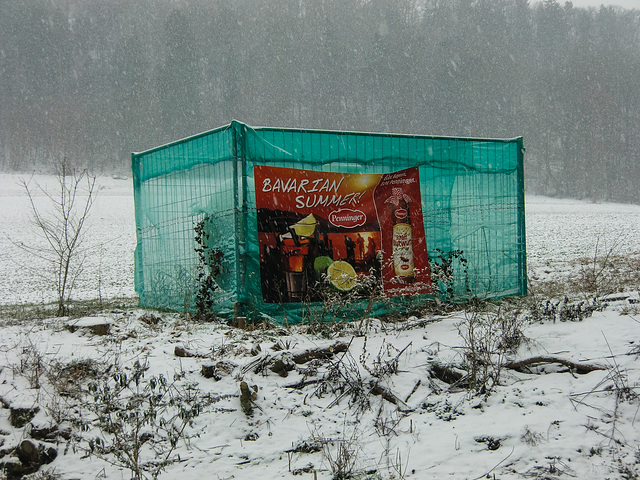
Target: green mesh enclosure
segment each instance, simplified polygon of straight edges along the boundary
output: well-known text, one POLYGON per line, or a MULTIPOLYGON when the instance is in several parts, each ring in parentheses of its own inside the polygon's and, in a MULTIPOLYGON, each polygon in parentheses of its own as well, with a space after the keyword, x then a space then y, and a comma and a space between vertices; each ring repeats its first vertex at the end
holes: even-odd
MULTIPOLYGON (((317 319, 352 318, 408 309, 432 295, 459 302, 472 297, 487 298, 526 294, 526 258, 524 220, 523 139, 476 139, 250 127, 234 121, 230 125, 150 150, 132 155, 137 241, 135 256, 135 280, 141 306, 187 311, 206 308, 221 316, 245 316, 253 320, 265 318, 291 322, 317 319), (324 299, 274 301, 280 292, 265 293, 264 252, 270 248, 260 244, 254 175, 257 166, 352 174, 387 174, 417 167, 421 209, 431 285, 429 294, 390 297, 376 289, 363 296, 334 291, 324 299)), ((268 289, 289 288, 273 283, 268 289)))

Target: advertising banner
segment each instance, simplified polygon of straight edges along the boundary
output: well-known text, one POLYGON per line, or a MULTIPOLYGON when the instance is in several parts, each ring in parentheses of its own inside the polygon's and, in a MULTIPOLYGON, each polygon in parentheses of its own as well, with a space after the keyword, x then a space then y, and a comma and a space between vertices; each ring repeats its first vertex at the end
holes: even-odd
POLYGON ((347 174, 255 165, 254 172, 260 253, 261 286, 264 301, 270 303, 320 301, 328 291, 367 297, 375 294, 391 296, 431 293, 431 285, 422 212, 418 168, 412 168, 389 174, 347 174))

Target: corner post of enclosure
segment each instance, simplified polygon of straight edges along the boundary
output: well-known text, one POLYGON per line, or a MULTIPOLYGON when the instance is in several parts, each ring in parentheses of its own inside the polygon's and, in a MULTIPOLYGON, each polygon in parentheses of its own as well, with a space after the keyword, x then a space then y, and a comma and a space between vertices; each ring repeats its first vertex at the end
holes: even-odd
POLYGON ((517 138, 517 182, 518 194, 517 205, 518 251, 518 265, 520 281, 520 295, 527 295, 528 285, 526 259, 526 242, 525 219, 525 193, 524 170, 524 157, 525 149, 523 143, 523 137, 517 138))
POLYGON ((246 271, 247 267, 246 256, 246 224, 247 210, 246 161, 245 152, 241 142, 244 137, 243 126, 239 122, 233 121, 231 124, 233 140, 234 200, 236 243, 235 247, 236 265, 235 271, 236 297, 234 308, 234 317, 244 317, 246 314, 245 310, 247 286, 246 285, 246 271))
POLYGON ((144 302, 144 272, 142 266, 142 241, 140 237, 139 227, 142 218, 141 205, 141 168, 140 161, 137 154, 131 153, 131 163, 133 182, 133 188, 134 206, 136 230, 136 246, 134 252, 134 288, 139 297, 139 301, 144 302))

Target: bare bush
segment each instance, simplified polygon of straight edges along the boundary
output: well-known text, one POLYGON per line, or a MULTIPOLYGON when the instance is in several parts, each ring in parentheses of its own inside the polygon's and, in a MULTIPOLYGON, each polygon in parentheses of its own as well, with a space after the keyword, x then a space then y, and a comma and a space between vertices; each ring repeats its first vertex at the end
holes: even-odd
POLYGON ((57 290, 58 316, 65 316, 68 312, 68 305, 76 280, 82 271, 84 256, 82 245, 84 238, 84 227, 95 198, 95 177, 89 175, 86 170, 77 173, 68 166, 65 159, 58 165, 57 178, 58 185, 57 194, 50 193, 47 189, 36 182, 33 188, 28 181, 22 183, 31 205, 32 222, 37 236, 43 241, 44 246, 20 243, 18 245, 30 254, 42 259, 50 266, 57 290), (42 194, 48 199, 49 209, 45 209, 37 205, 36 196, 42 194))
POLYGON ((488 394, 499 384, 501 372, 504 365, 506 353, 516 350, 524 338, 520 317, 515 314, 509 317, 504 317, 501 313, 483 312, 471 312, 466 314, 465 319, 456 325, 464 343, 463 349, 468 370, 468 387, 480 394, 488 394))
POLYGON ((312 436, 312 440, 315 444, 322 445, 322 453, 332 474, 332 480, 345 480, 353 477, 357 470, 357 466, 361 451, 361 447, 358 441, 360 433, 356 427, 348 428, 346 422, 339 437, 335 438, 328 438, 323 436, 318 432, 314 432, 312 436))
POLYGON ((148 364, 137 361, 128 370, 116 366, 112 374, 90 382, 85 392, 88 398, 83 407, 88 416, 75 420, 84 433, 84 446, 80 446, 86 452, 119 467, 129 469, 134 480, 156 478, 172 463, 179 460, 173 454, 179 442, 188 439, 188 429, 193 426, 194 419, 199 415, 204 403, 195 384, 179 385, 176 380, 172 382, 162 375, 147 377, 148 364))
POLYGON ((337 404, 345 397, 349 397, 349 405, 355 409, 357 415, 368 410, 370 406, 371 387, 365 382, 357 362, 347 351, 336 361, 330 365, 314 394, 319 397, 326 393, 331 393, 337 396, 329 406, 329 408, 337 404))
POLYGON ((541 322, 550 321, 555 323, 557 321, 563 322, 568 321, 579 322, 591 316, 594 312, 604 310, 608 305, 595 298, 591 300, 571 301, 566 296, 561 300, 552 300, 542 297, 534 298, 531 303, 526 316, 529 321, 536 322, 541 322))
POLYGON ((342 356, 330 364, 314 393, 318 398, 326 393, 331 393, 337 396, 328 408, 337 404, 345 397, 349 398, 349 406, 353 408, 357 416, 371 408, 371 395, 378 395, 401 410, 408 410, 406 403, 386 387, 383 382, 397 372, 400 356, 410 347, 411 343, 400 350, 385 341, 373 361, 368 365, 367 340, 365 336, 363 350, 357 362, 350 353, 348 347, 342 356))

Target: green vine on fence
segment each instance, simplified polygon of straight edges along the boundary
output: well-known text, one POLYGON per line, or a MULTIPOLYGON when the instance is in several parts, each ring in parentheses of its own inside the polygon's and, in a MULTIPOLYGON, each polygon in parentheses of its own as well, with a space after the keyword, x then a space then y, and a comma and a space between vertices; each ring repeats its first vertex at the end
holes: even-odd
POLYGON ((210 220, 208 215, 204 215, 206 216, 194 226, 196 246, 195 251, 198 257, 198 263, 196 269, 197 290, 195 299, 196 317, 198 320, 207 321, 212 319, 215 315, 213 309, 215 302, 216 292, 219 288, 216 279, 223 271, 222 261, 224 254, 220 248, 211 248, 210 243, 210 234, 205 228, 210 220))
POLYGON ((430 259, 429 264, 432 280, 437 291, 447 299, 453 298, 455 293, 454 284, 455 280, 454 275, 454 266, 456 263, 460 265, 460 270, 456 273, 465 277, 465 289, 467 294, 470 294, 470 287, 468 281, 468 260, 464 255, 464 250, 454 250, 447 252, 440 249, 434 249, 430 254, 430 259))

